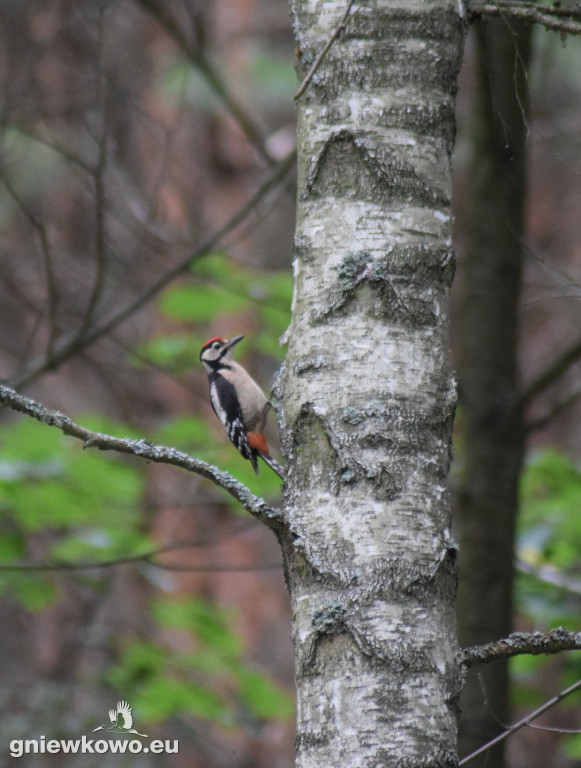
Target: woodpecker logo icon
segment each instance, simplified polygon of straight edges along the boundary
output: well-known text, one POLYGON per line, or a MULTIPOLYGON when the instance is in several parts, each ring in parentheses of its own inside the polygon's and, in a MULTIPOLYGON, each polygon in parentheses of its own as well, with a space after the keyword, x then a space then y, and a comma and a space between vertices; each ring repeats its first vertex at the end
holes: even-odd
POLYGON ((122 700, 118 702, 116 710, 109 710, 109 716, 111 724, 103 724, 94 729, 93 732, 104 730, 110 732, 125 734, 135 734, 146 738, 147 734, 142 734, 133 728, 133 724, 132 709, 127 702, 122 700))

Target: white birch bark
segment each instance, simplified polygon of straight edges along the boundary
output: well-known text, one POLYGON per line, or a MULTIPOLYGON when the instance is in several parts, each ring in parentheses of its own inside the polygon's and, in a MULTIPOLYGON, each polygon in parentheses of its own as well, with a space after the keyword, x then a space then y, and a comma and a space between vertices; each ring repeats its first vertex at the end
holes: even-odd
MULTIPOLYGON (((356 14, 336 40, 299 101, 299 169, 294 302, 288 354, 279 379, 283 441, 290 472, 286 496, 287 531, 281 534, 292 606, 298 695, 297 765, 304 768, 455 765, 456 704, 459 687, 455 634, 455 548, 449 533, 450 513, 446 487, 455 391, 448 359, 448 292, 453 270, 450 203, 450 159, 454 130, 454 97, 464 32, 458 3, 447 0, 396 2, 377 0, 352 6, 356 14)), ((292 9, 301 81, 345 12, 346 0, 294 0, 292 9)))

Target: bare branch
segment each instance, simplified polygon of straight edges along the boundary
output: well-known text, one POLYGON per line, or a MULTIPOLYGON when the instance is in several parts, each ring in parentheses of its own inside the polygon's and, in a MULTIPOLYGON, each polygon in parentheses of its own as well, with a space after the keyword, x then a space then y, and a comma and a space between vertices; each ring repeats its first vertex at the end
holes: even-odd
POLYGON ((10 381, 11 386, 22 387, 47 371, 56 369, 62 363, 99 340, 142 308, 173 280, 189 269, 195 261, 211 252, 223 238, 238 226, 258 205, 267 194, 283 180, 295 163, 295 149, 272 170, 258 189, 240 209, 220 228, 205 238, 195 251, 173 266, 139 295, 130 301, 101 324, 89 331, 80 339, 75 335, 63 341, 50 356, 44 356, 30 365, 27 370, 10 381))
POLYGON ((40 563, 35 562, 27 563, 0 563, 0 572, 53 572, 76 571, 111 568, 142 563, 164 570, 175 571, 200 572, 252 572, 270 570, 278 570, 282 567, 280 563, 253 564, 244 564, 236 565, 226 564, 194 565, 172 564, 160 562, 155 558, 167 553, 189 548, 193 545, 188 540, 168 545, 160 546, 139 554, 124 556, 101 561, 79 562, 59 561, 40 563))
POLYGON ((581 632, 570 632, 559 627, 546 633, 537 632, 529 633, 513 633, 507 638, 482 645, 463 649, 458 656, 459 663, 466 668, 519 655, 550 655, 566 650, 581 650, 581 632))
POLYGON ((581 679, 546 702, 540 707, 521 720, 508 728, 498 736, 472 753, 460 760, 457 766, 462 766, 466 764, 474 758, 487 751, 506 738, 522 728, 529 725, 536 719, 568 696, 581 688, 581 679))
POLYGON ((346 27, 351 19, 356 15, 357 11, 350 15, 351 8, 353 4, 354 0, 349 0, 345 13, 338 25, 336 26, 324 47, 317 56, 313 64, 293 98, 293 100, 297 100, 306 89, 320 65, 333 43, 339 36, 346 27))
POLYGON ((260 129, 255 125, 254 121, 229 90, 225 82, 200 48, 191 44, 187 37, 176 23, 165 11, 156 0, 137 0, 138 4, 151 14, 180 47, 191 63, 195 65, 215 93, 239 125, 249 140, 267 162, 272 166, 275 161, 266 148, 260 129))
MULTIPOLYGON (((11 130, 40 145, 49 149, 78 168, 87 173, 93 173, 94 168, 92 164, 73 152, 71 149, 52 140, 35 133, 35 132, 26 126, 15 123, 10 123, 11 130)), ((0 121, 0 128, 6 129, 6 124, 0 121)))
POLYGON ((105 245, 106 233, 106 197, 105 178, 107 163, 109 130, 105 103, 104 86, 103 82, 104 78, 102 70, 100 76, 101 125, 98 140, 98 153, 96 165, 93 174, 95 213, 95 273, 93 279, 93 283, 81 323, 74 336, 78 340, 83 339, 92 322, 95 312, 103 291, 106 268, 106 249, 105 245))
POLYGON ((282 510, 270 508, 263 499, 254 495, 241 483, 228 473, 219 470, 213 466, 170 447, 155 445, 143 439, 139 440, 120 438, 92 431, 74 422, 63 413, 49 409, 34 400, 24 397, 8 387, 0 385, 0 405, 25 414, 49 426, 55 427, 67 435, 83 441, 83 448, 95 448, 106 451, 114 451, 135 456, 153 462, 173 465, 202 476, 208 479, 231 495, 251 514, 273 529, 279 528, 282 524, 282 510))
POLYGON ((47 288, 47 306, 49 333, 47 356, 52 354, 58 330, 56 322, 56 311, 58 303, 58 293, 48 235, 44 222, 29 209, 20 196, 11 182, 1 169, 0 180, 8 193, 19 208, 39 237, 47 288))
POLYGON ((542 428, 563 411, 571 406, 581 395, 581 387, 577 387, 568 393, 563 397, 558 399, 549 405, 549 406, 541 415, 534 419, 527 421, 524 426, 527 432, 530 433, 542 428))
POLYGON ((534 380, 527 386, 521 395, 519 405, 522 407, 528 405, 531 400, 540 395, 552 385, 576 363, 581 359, 581 339, 579 339, 567 349, 549 366, 534 380))
POLYGON ((551 30, 567 34, 581 34, 581 11, 551 6, 539 6, 529 2, 514 2, 484 3, 474 2, 469 4, 469 20, 485 17, 501 17, 509 19, 515 19, 540 24, 551 30))

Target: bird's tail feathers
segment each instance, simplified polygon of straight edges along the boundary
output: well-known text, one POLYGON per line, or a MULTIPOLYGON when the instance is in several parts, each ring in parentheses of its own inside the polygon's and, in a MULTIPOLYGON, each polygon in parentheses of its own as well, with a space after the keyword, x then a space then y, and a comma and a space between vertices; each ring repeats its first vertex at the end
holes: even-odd
MULTIPOLYGON (((270 454, 266 438, 263 432, 248 432, 246 436, 250 446, 264 461, 268 465, 284 480, 286 479, 285 471, 281 464, 271 457, 270 454)), ((258 472, 257 467, 254 462, 253 463, 256 472, 258 472)))
POLYGON ((284 467, 272 457, 268 454, 264 455, 265 454, 259 453, 264 462, 284 481, 286 478, 286 473, 284 467))

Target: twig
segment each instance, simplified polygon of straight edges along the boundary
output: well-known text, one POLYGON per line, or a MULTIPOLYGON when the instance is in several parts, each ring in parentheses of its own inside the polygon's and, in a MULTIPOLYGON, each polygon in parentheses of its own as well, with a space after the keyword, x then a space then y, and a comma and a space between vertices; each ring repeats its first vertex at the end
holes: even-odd
POLYGON ((529 725, 536 719, 568 696, 581 688, 581 679, 577 682, 561 692, 524 718, 508 728, 498 736, 472 753, 460 760, 458 766, 464 765, 479 755, 487 751, 506 738, 522 728, 529 725))
POLYGON ((489 16, 496 17, 512 18, 540 24, 551 30, 569 34, 581 34, 581 15, 580 11, 547 6, 542 7, 527 3, 512 2, 490 3, 482 3, 474 2, 469 5, 469 16, 472 20, 476 18, 489 16))
POLYGON ((274 187, 283 180, 295 163, 295 153, 293 149, 269 175, 260 187, 240 209, 220 228, 212 233, 191 253, 172 267, 140 294, 98 326, 93 329, 80 339, 75 336, 62 342, 50 356, 45 356, 34 362, 21 374, 8 382, 15 387, 22 387, 49 370, 53 370, 69 358, 93 344, 127 319, 144 306, 174 279, 189 269, 195 261, 211 252, 221 240, 241 223, 257 206, 270 191, 274 187))
POLYGON ((282 510, 270 508, 263 499, 254 495, 240 482, 228 473, 173 448, 151 444, 144 439, 138 440, 117 437, 95 432, 75 423, 63 413, 49 409, 34 400, 24 397, 8 387, 0 385, 0 405, 25 414, 49 426, 55 427, 67 435, 83 441, 85 448, 95 448, 106 451, 110 450, 135 456, 153 462, 173 465, 205 477, 226 491, 234 498, 251 514, 273 529, 281 528, 282 523, 282 510))
POLYGON ((507 659, 517 655, 548 655, 567 650, 581 650, 581 632, 573 632, 557 628, 545 633, 538 632, 528 633, 513 633, 507 638, 482 645, 463 649, 458 655, 458 662, 466 668, 503 659, 507 659))
POLYGON ((351 16, 350 13, 354 0, 349 0, 345 13, 338 25, 336 26, 327 42, 316 58, 313 64, 292 100, 296 100, 300 97, 307 87, 333 43, 339 36, 346 27, 351 19, 357 14, 357 9, 351 16))

